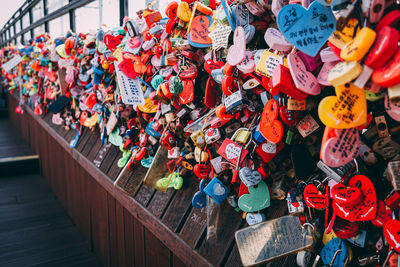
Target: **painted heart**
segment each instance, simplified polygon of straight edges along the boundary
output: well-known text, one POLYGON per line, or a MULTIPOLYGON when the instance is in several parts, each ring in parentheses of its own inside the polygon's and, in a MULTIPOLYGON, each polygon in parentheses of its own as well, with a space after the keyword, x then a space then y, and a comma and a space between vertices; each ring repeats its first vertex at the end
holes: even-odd
POLYGON ((332 197, 334 202, 348 206, 355 205, 361 202, 362 200, 362 194, 359 188, 355 187, 348 187, 343 184, 339 183, 332 187, 331 192, 332 197))
POLYGON ((281 9, 277 17, 277 23, 280 30, 284 37, 294 46, 305 53, 311 56, 315 56, 328 39, 336 29, 336 20, 330 8, 322 5, 316 1, 314 1, 307 10, 300 5, 294 4, 288 4, 281 9))
POLYGON ((265 106, 261 117, 260 124, 260 132, 264 137, 264 138, 273 143, 277 143, 281 141, 283 136, 283 126, 281 122, 277 120, 278 115, 279 111, 279 105, 277 101, 273 99, 270 99, 265 106))
POLYGON ((183 89, 181 93, 179 95, 179 102, 182 104, 187 104, 193 101, 194 99, 194 80, 182 80, 183 89))
POLYGON ((344 242, 339 238, 334 238, 326 244, 322 249, 320 253, 321 258, 323 262, 325 265, 329 265, 334 257, 336 252, 340 249, 341 251, 337 253, 334 261, 332 265, 333 266, 343 266, 345 265, 345 261, 348 256, 347 248, 346 247, 346 243, 344 242))
POLYGON ((121 35, 116 36, 108 34, 104 36, 104 43, 108 49, 112 52, 114 52, 117 48, 117 47, 121 42, 123 38, 123 36, 121 35))
POLYGON ((382 200, 379 200, 378 203, 377 214, 376 218, 371 221, 372 224, 379 227, 383 227, 386 222, 392 219, 392 210, 388 207, 385 204, 382 200))
POLYGON ((222 196, 222 195, 226 194, 226 192, 225 188, 221 185, 216 183, 215 185, 214 183, 213 190, 214 190, 214 194, 218 196, 222 196))
POLYGON ((305 188, 303 193, 304 199, 307 205, 308 206, 317 209, 325 209, 326 207, 326 200, 327 196, 319 191, 317 187, 313 184, 308 184, 305 188))
POLYGON ((239 172, 239 176, 242 182, 248 187, 256 185, 260 182, 262 178, 261 174, 257 171, 254 170, 254 171, 247 167, 242 167, 239 172))
POLYGON ((395 250, 400 253, 400 221, 391 219, 384 224, 384 234, 385 238, 391 247, 395 250))
POLYGON ((346 129, 335 129, 328 127, 325 128, 324 136, 321 147, 320 155, 323 162, 330 167, 339 167, 346 164, 356 158, 358 154, 359 145, 360 141, 358 130, 356 128, 346 129))
POLYGON ((136 73, 141 74, 145 73, 147 70, 147 66, 143 63, 141 61, 138 61, 134 62, 133 66, 136 73))
POLYGON ((343 219, 337 216, 334 222, 333 228, 332 228, 336 236, 343 239, 350 238, 351 238, 358 235, 359 231, 359 223, 357 222, 351 222, 347 220, 343 219))
POLYGON ((137 74, 134 68, 134 65, 132 61, 133 60, 125 59, 123 61, 118 64, 118 68, 129 78, 134 79, 136 79, 137 74))
POLYGON ((210 165, 202 164, 196 164, 193 169, 194 174, 200 179, 205 179, 207 178, 209 173, 211 169, 210 165))
POLYGON ((212 71, 216 69, 220 69, 225 65, 224 62, 220 61, 214 61, 211 59, 209 59, 205 61, 204 65, 204 69, 211 75, 212 71))
MULTIPOLYGON (((314 57, 308 55, 301 51, 296 52, 296 54, 304 64, 307 70, 311 72, 318 68, 322 63, 320 53, 319 53, 314 57)), ((321 51, 323 51, 322 49, 321 51)))
POLYGON ((313 74, 307 70, 304 64, 300 58, 296 54, 290 53, 287 58, 288 66, 294 82, 297 88, 298 89, 307 94, 316 95, 320 94, 321 90, 317 80, 313 74))
POLYGON ((255 65, 253 57, 253 53, 250 51, 246 51, 245 54, 245 56, 243 60, 240 64, 237 65, 237 67, 241 72, 245 74, 253 72, 254 70, 255 65))
POLYGON ((229 48, 227 56, 227 61, 231 66, 235 66, 239 64, 243 61, 245 57, 246 45, 245 33, 243 27, 238 26, 240 27, 237 27, 233 35, 233 45, 229 48))
POLYGON ((376 218, 377 206, 377 201, 376 192, 373 183, 366 176, 362 175, 356 175, 350 179, 348 185, 351 187, 358 187, 361 191, 363 195, 362 201, 358 204, 351 206, 347 206, 334 202, 332 204, 334 212, 340 217, 347 220, 352 221, 366 221, 371 220, 376 218))
POLYGON ((372 75, 372 81, 379 85, 383 87, 390 87, 396 85, 400 83, 400 48, 398 48, 396 52, 396 53, 391 60, 382 67, 374 71, 372 75))
POLYGON ((265 182, 261 181, 260 182, 257 186, 252 186, 248 187, 249 193, 250 194, 244 194, 239 198, 238 203, 239 208, 243 211, 248 212, 255 212, 261 210, 270 206, 270 198, 269 191, 268 187, 265 182))
POLYGON ((318 81, 320 85, 326 86, 330 86, 331 84, 329 81, 328 76, 330 72, 337 63, 337 61, 333 61, 335 62, 328 62, 324 63, 321 69, 317 78, 318 81))
POLYGON ((260 223, 266 220, 266 218, 264 214, 262 213, 247 213, 246 216, 246 221, 250 226, 256 224, 260 223))
POLYGON ((389 116, 393 119, 399 122, 400 122, 400 103, 391 101, 389 100, 388 93, 386 93, 385 96, 385 102, 384 100, 385 109, 389 116))
POLYGON ((292 46, 286 39, 278 29, 272 28, 268 28, 265 33, 264 35, 264 39, 265 41, 271 49, 280 51, 285 52, 287 52, 292 49, 292 46))
POLYGON ((288 110, 287 106, 281 106, 279 110, 279 114, 281 119, 287 126, 291 127, 296 126, 299 120, 300 113, 296 111, 288 110))
POLYGON ((365 124, 367 119, 367 109, 365 91, 351 84, 344 84, 346 85, 339 86, 335 88, 336 96, 328 96, 321 100, 318 109, 319 118, 325 125, 332 128, 341 129, 353 128, 365 124))
POLYGON ((359 76, 362 71, 362 67, 361 64, 356 61, 349 62, 347 61, 342 61, 338 63, 331 69, 331 70, 328 75, 328 80, 332 85, 336 87, 350 82, 359 76))
POLYGON ((212 45, 212 40, 208 35, 209 31, 208 30, 210 24, 209 17, 205 16, 197 16, 193 19, 190 31, 190 41, 201 45, 208 45, 206 46, 212 45))

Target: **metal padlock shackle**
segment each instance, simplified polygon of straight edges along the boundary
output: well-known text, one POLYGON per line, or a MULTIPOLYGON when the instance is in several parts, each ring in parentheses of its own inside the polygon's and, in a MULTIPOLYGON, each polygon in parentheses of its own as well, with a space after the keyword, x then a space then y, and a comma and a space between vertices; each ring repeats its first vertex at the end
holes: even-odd
POLYGON ((245 148, 247 148, 251 142, 252 140, 253 135, 249 128, 248 128, 240 127, 242 128, 238 128, 232 136, 231 139, 232 141, 236 141, 234 140, 241 130, 245 130, 250 132, 250 136, 249 139, 245 145, 244 149, 245 148))

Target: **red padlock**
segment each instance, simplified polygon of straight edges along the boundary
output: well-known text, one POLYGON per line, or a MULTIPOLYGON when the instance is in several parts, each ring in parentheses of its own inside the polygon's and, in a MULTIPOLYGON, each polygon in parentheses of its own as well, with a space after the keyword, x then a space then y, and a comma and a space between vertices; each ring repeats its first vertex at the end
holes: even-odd
POLYGON ((274 69, 273 73, 272 82, 272 90, 269 92, 274 95, 278 95, 280 91, 281 92, 296 99, 297 100, 303 100, 308 97, 307 96, 307 95, 298 90, 295 85, 289 69, 281 64, 280 64, 274 69))
POLYGON ((177 143, 176 142, 175 138, 173 136, 170 132, 166 132, 166 134, 162 137, 161 142, 161 144, 165 146, 168 150, 170 150, 174 147, 175 147, 177 143))
POLYGON ((373 69, 377 69, 383 66, 393 55, 396 52, 399 40, 399 32, 395 29, 389 26, 385 26, 378 32, 376 40, 365 61, 365 65, 373 69))

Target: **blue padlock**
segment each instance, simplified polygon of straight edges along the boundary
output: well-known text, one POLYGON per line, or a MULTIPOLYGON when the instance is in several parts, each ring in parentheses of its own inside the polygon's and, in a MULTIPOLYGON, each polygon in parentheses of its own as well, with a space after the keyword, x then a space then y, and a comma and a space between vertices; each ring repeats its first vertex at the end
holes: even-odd
POLYGON ((214 200, 217 204, 221 204, 227 197, 229 193, 229 189, 216 177, 214 177, 206 187, 205 186, 204 192, 209 196, 214 199, 214 200))

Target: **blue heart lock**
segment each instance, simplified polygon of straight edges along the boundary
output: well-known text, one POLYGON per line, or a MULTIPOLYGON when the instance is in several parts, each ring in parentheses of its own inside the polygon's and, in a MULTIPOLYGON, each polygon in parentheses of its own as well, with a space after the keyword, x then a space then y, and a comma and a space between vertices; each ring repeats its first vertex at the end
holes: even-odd
POLYGON ((336 29, 336 20, 330 8, 322 5, 316 1, 314 1, 307 10, 300 5, 296 4, 290 4, 283 7, 280 11, 277 18, 277 22, 279 29, 286 39, 299 50, 311 56, 315 56, 328 39, 336 29))
POLYGON ((206 187, 207 183, 208 182, 204 179, 202 180, 201 181, 199 187, 199 191, 195 193, 192 199, 192 204, 194 208, 196 208, 200 209, 206 206, 207 202, 206 196, 207 196, 204 192, 204 188, 206 187))
POLYGON ((334 262, 332 266, 335 267, 339 267, 344 266, 344 264, 348 255, 346 247, 345 242, 339 238, 334 238, 325 245, 321 251, 320 254, 323 263, 329 265, 331 262, 333 258, 336 251, 340 248, 342 252, 338 252, 334 262))

